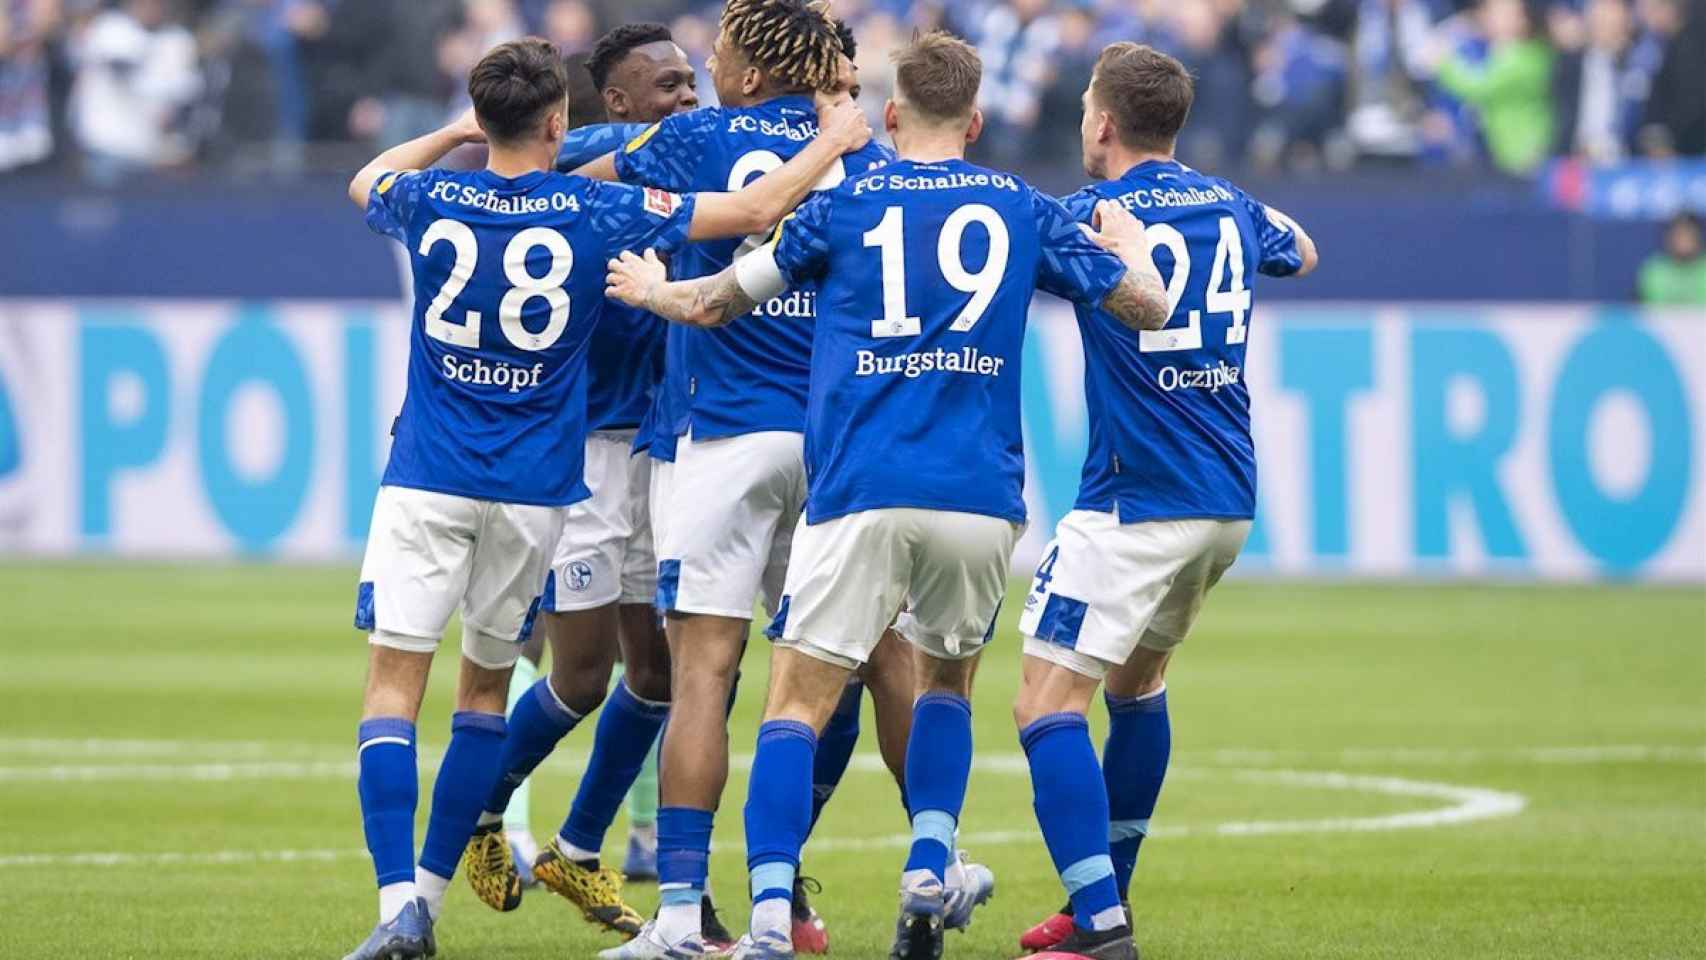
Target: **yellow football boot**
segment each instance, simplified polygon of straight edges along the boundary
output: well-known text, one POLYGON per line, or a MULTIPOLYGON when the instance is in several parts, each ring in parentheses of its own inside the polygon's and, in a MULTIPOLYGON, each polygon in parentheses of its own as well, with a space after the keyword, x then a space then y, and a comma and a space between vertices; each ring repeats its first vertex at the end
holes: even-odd
POLYGON ((493 909, 505 912, 515 910, 522 901, 522 880, 516 868, 501 824, 493 824, 476 829, 463 853, 462 870, 476 896, 493 909))
POLYGON ((586 920, 605 929, 631 937, 639 935, 645 919, 621 899, 622 877, 615 869, 578 863, 563 855, 558 838, 553 838, 533 865, 533 872, 539 883, 577 906, 586 920))

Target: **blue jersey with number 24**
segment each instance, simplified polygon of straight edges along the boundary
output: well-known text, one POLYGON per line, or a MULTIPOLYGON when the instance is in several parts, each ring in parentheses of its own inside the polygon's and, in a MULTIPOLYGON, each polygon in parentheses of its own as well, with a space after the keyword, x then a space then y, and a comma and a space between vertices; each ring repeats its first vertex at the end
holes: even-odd
POLYGON ((1098 199, 1119 201, 1144 223, 1155 264, 1165 281, 1172 314, 1164 330, 1135 333, 1101 310, 1081 305, 1076 310, 1084 347, 1089 443, 1076 508, 1116 513, 1122 522, 1191 518, 1244 519, 1254 517, 1256 466, 1244 372, 1245 343, 1253 302, 1250 286, 1257 272, 1285 277, 1302 266, 1294 232, 1269 218, 1265 207, 1226 181, 1200 173, 1174 161, 1146 161, 1114 180, 1087 186, 1062 201, 1078 220, 1088 223, 1098 199))
POLYGON ((691 197, 542 171, 507 179, 488 171, 458 172, 438 170, 387 173, 374 184, 366 210, 369 227, 402 242, 410 253, 414 298, 407 390, 382 483, 487 500, 553 506, 571 504, 589 495, 583 480, 588 337, 603 313, 607 259, 624 249, 677 249, 685 242, 695 202, 691 197))
POLYGON ((903 160, 854 176, 837 189, 808 200, 778 229, 774 260, 790 284, 819 283, 805 438, 809 524, 872 508, 912 507, 1024 520, 1020 364, 1029 306, 1036 288, 1076 301, 1098 305, 1124 276, 1125 264, 1090 241, 1061 205, 1012 176, 956 160, 928 163, 903 160))

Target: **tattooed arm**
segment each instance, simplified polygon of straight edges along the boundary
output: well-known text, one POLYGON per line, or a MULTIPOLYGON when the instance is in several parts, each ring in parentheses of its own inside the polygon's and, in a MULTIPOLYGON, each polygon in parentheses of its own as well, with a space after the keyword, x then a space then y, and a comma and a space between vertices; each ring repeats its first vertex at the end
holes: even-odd
MULTIPOLYGON (((758 303, 780 293, 784 288, 779 275, 759 277, 760 269, 741 269, 740 264, 769 253, 769 246, 756 251, 715 275, 684 281, 668 281, 664 265, 650 249, 642 257, 626 251, 608 263, 606 296, 657 315, 673 322, 695 327, 714 327, 726 325, 736 318, 751 312, 758 303)), ((773 259, 765 257, 774 271, 773 259)))
POLYGON ((1167 324, 1171 311, 1164 285, 1152 260, 1142 224, 1124 207, 1105 199, 1097 204, 1094 217, 1095 229, 1089 232, 1089 238, 1099 246, 1120 258, 1127 268, 1125 275, 1103 301, 1101 307, 1131 330, 1159 330, 1167 324))

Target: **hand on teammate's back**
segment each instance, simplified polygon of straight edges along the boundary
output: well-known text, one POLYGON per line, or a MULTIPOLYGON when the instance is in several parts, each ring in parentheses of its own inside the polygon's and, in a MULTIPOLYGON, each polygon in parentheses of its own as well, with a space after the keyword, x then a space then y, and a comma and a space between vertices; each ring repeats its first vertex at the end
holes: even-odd
POLYGON ((465 143, 485 143, 487 139, 485 132, 479 125, 474 108, 470 107, 461 114, 450 127, 460 138, 465 143))
POLYGON ((666 268, 654 250, 647 249, 642 257, 625 250, 616 258, 609 260, 606 290, 606 296, 631 306, 645 308, 649 290, 666 280, 666 268))
POLYGON ((1148 248, 1144 227, 1123 205, 1110 200, 1101 200, 1095 206, 1092 218, 1092 228, 1086 231, 1088 237, 1100 247, 1124 258, 1129 255, 1148 255, 1148 248))
POLYGON ((864 113, 845 93, 837 94, 819 94, 816 98, 819 126, 819 137, 828 139, 840 146, 843 153, 855 151, 865 146, 871 139, 873 132, 868 119, 864 113))

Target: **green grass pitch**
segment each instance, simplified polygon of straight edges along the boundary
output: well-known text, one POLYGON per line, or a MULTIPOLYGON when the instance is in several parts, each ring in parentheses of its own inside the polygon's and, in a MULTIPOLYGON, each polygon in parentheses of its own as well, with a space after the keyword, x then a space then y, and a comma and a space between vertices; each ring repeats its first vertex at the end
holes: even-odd
MULTIPOLYGON (((1173 668, 1174 765, 1132 891, 1139 941, 1148 958, 1670 958, 1706 956, 1706 592, 1695 588, 1324 585, 1243 581, 1221 587, 1173 668)), ((369 931, 375 906, 351 772, 365 645, 349 626, 353 571, 270 566, 0 565, 0 957, 339 957, 369 931)), ((974 706, 980 759, 963 820, 963 845, 998 873, 998 894, 967 935, 949 935, 949 958, 1010 958, 1019 932, 1063 900, 1031 817, 1030 790, 1009 715, 1019 659, 1010 617, 987 653, 974 706)), ((866 740, 804 857, 838 958, 885 956, 905 827, 893 786, 877 761, 867 705, 866 740)), ((512 915, 482 907, 458 879, 438 930, 442 958, 583 958, 613 941, 589 930, 564 902, 537 891, 512 915)), ((745 775, 735 773, 718 826, 712 881, 732 927, 746 919, 740 826, 745 775)), ((592 724, 577 730, 534 781, 535 832, 547 837, 567 807, 592 724)), ((750 755, 768 648, 753 644, 733 725, 734 752, 750 755)), ((446 739, 453 661, 440 662, 420 728, 429 757, 446 739)), ((655 905, 654 891, 629 887, 642 912, 655 905)), ((621 820, 606 853, 620 857, 621 820)))

